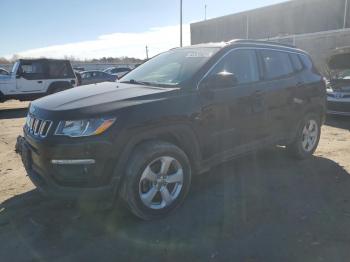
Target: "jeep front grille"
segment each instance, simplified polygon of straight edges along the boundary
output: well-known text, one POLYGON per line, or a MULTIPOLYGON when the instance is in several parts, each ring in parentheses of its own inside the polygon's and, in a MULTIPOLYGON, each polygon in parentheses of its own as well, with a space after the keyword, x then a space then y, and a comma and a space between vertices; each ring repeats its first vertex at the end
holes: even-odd
POLYGON ((52 123, 52 121, 47 120, 43 120, 35 117, 29 114, 28 114, 25 127, 27 130, 29 132, 35 136, 46 137, 51 127, 52 123))

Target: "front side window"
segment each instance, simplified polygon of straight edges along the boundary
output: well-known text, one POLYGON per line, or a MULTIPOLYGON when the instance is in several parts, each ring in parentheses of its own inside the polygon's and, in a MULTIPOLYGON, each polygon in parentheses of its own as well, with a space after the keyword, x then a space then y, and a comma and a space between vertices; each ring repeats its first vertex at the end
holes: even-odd
POLYGON ((265 71, 265 79, 269 80, 274 79, 280 78, 292 74, 294 71, 288 53, 279 51, 267 50, 262 50, 264 51, 260 51, 264 65, 265 71))
POLYGON ((212 47, 209 48, 187 48, 171 50, 157 56, 133 70, 122 78, 120 82, 140 82, 163 86, 165 87, 170 86, 179 86, 187 80, 189 80, 219 49, 220 48, 212 47))
POLYGON ((33 80, 37 79, 41 79, 45 78, 45 73, 44 64, 40 62, 32 61, 34 62, 23 62, 20 64, 19 71, 25 79, 33 80))
POLYGON ((225 72, 233 74, 237 80, 238 84, 246 84, 258 81, 259 79, 259 72, 258 68, 256 52, 253 50, 235 50, 224 57, 213 70, 210 75, 225 72))

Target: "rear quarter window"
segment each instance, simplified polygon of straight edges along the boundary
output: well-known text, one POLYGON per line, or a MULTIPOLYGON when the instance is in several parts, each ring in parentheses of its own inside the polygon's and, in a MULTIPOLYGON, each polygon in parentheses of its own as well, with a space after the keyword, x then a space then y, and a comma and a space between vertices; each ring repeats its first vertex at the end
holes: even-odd
POLYGON ((289 54, 285 52, 280 51, 268 50, 263 50, 259 52, 261 55, 264 68, 264 78, 268 80, 276 79, 293 74, 294 70, 289 57, 289 54))
POLYGON ((290 54, 290 57, 294 67, 297 72, 298 72, 303 70, 303 65, 301 61, 301 59, 300 59, 298 54, 290 54))
POLYGON ((310 57, 309 57, 305 55, 299 55, 300 58, 305 68, 310 69, 314 68, 313 67, 313 63, 310 57))
POLYGON ((62 61, 50 61, 48 64, 49 77, 52 78, 58 78, 56 79, 65 78, 74 78, 74 73, 71 68, 70 64, 62 61))

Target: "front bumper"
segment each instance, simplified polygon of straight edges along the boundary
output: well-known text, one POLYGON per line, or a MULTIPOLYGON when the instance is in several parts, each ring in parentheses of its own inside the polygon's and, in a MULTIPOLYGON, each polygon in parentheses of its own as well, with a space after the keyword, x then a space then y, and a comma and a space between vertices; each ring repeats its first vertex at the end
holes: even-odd
POLYGON ((16 149, 21 156, 24 165, 29 177, 33 183, 44 195, 65 199, 75 200, 104 199, 112 197, 119 182, 118 176, 113 176, 116 161, 112 155, 112 145, 104 141, 88 141, 72 143, 61 143, 46 141, 41 141, 25 133, 25 137, 19 137, 17 142, 16 149), (60 162, 51 161, 56 160, 60 161, 64 160, 87 159, 94 159, 95 161, 90 163, 82 162, 75 162, 67 164, 60 162))

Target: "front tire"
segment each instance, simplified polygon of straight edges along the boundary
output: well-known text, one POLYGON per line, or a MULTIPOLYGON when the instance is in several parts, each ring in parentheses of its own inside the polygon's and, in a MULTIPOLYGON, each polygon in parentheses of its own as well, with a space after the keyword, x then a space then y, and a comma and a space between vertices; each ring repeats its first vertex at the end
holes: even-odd
POLYGON ((126 176, 124 184, 124 188, 122 196, 131 212, 138 217, 144 220, 148 220, 160 218, 174 210, 182 204, 189 190, 191 182, 191 167, 187 156, 181 149, 174 145, 166 142, 156 141, 151 141, 138 145, 128 163, 126 170, 126 176))
POLYGON ((287 149, 292 156, 298 159, 302 160, 308 158, 312 156, 316 150, 319 143, 321 132, 321 126, 320 122, 321 122, 320 118, 317 114, 309 113, 305 117, 299 126, 297 132, 296 136, 294 140, 291 144, 287 146, 287 149))

